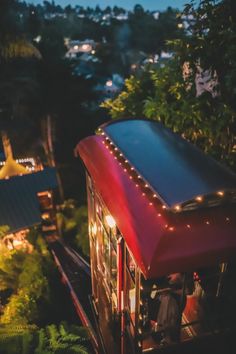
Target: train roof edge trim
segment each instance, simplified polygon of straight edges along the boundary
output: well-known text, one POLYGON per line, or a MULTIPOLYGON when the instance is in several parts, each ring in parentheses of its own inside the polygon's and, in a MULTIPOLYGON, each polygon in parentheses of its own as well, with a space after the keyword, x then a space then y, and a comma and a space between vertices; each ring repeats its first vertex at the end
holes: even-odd
MULTIPOLYGON (((142 131, 145 125, 143 120, 130 120, 104 126, 107 127, 118 127, 119 134, 121 125, 128 125, 126 132, 121 128, 121 136, 126 136, 125 142, 131 141, 131 146, 128 150, 129 160, 122 149, 118 148, 119 139, 113 129, 103 135, 93 136, 84 139, 76 146, 76 151, 82 159, 93 181, 96 188, 115 220, 118 227, 142 272, 147 279, 177 271, 182 271, 212 264, 229 259, 236 253, 236 244, 235 229, 236 225, 234 204, 219 205, 211 208, 203 208, 184 212, 174 213, 168 207, 150 187, 145 185, 142 179, 137 178, 135 169, 132 169, 133 165, 128 164, 131 160, 129 153, 135 147, 131 140, 130 130, 134 129, 136 136, 136 152, 141 153, 137 133, 143 135, 142 131), (135 123, 139 124, 139 128, 135 130, 135 123)), ((232 187, 235 176, 223 168, 222 176, 228 175, 227 185, 232 187)), ((153 122, 148 122, 146 130, 150 131, 153 122)), ((157 133, 166 132, 165 128, 158 128, 157 133)), ((171 138, 168 130, 167 140, 171 138)), ((176 171, 170 171, 173 175, 176 171)), ((219 198, 224 197, 219 194, 219 198)), ((181 146, 186 147, 185 143, 181 146)), ((216 169, 219 169, 218 163, 216 169)))

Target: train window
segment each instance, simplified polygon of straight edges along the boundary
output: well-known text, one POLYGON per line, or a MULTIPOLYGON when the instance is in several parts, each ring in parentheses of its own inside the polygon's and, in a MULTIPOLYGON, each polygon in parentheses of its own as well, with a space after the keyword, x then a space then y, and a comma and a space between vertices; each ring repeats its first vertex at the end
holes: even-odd
POLYGON ((126 266, 130 274, 130 275, 134 282, 135 278, 135 262, 133 258, 129 252, 127 248, 126 257, 126 266))
POLYGON ((126 267, 125 265, 126 273, 126 289, 127 293, 126 294, 127 308, 130 319, 130 323, 131 327, 130 328, 132 333, 134 334, 135 322, 135 318, 136 298, 135 275, 136 267, 135 262, 132 257, 127 248, 126 249, 126 267))
POLYGON ((113 244, 111 244, 111 284, 113 289, 116 294, 117 291, 117 255, 116 246, 115 248, 113 244))
POLYGON ((102 252, 104 268, 104 276, 105 274, 107 278, 108 277, 110 276, 110 246, 109 237, 105 229, 103 227, 102 234, 102 252))

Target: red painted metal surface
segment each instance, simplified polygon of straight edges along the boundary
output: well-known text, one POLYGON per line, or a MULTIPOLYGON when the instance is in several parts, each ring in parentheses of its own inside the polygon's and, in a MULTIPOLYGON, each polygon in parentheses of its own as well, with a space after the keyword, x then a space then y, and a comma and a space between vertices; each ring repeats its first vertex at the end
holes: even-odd
POLYGON ((146 278, 152 278, 174 272, 190 270, 228 260, 236 254, 236 226, 235 207, 218 207, 173 214, 163 210, 161 206, 150 205, 150 201, 142 193, 128 174, 104 145, 102 136, 92 136, 81 141, 76 147, 76 151, 81 157, 87 169, 93 180, 97 190, 107 206, 141 270, 146 278))

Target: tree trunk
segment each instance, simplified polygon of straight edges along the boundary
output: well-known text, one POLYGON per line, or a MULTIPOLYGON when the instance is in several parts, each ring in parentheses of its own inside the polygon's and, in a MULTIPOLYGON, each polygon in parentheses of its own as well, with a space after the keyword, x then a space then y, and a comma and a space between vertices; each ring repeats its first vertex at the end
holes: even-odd
MULTIPOLYGON (((53 146, 53 129, 52 118, 50 114, 48 114, 44 122, 43 127, 43 145, 47 159, 48 165, 51 167, 56 167, 54 151, 53 146)), ((58 184, 59 193, 61 201, 64 201, 64 193, 62 184, 60 176, 57 169, 56 168, 56 172, 58 184)))

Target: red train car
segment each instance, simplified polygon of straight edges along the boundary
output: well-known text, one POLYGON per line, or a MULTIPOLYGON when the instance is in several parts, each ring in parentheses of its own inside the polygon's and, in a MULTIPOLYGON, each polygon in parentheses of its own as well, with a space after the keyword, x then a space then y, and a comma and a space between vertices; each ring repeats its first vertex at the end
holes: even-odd
POLYGON ((216 342, 216 333, 223 337, 223 332, 234 327, 236 310, 235 298, 236 292, 235 272, 236 238, 236 175, 231 172, 181 137, 156 122, 140 119, 128 119, 115 121, 101 126, 96 134, 81 141, 76 148, 76 152, 83 160, 87 173, 87 184, 93 303, 98 325, 107 353, 156 353, 170 350, 183 353, 189 343, 194 343, 193 348, 205 338, 205 343, 216 342))

